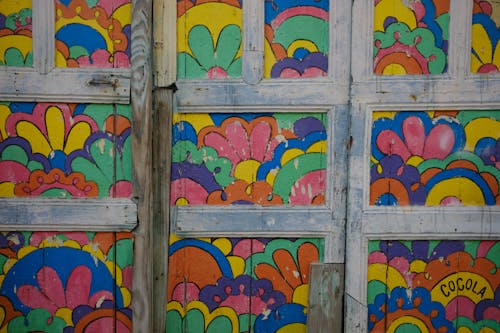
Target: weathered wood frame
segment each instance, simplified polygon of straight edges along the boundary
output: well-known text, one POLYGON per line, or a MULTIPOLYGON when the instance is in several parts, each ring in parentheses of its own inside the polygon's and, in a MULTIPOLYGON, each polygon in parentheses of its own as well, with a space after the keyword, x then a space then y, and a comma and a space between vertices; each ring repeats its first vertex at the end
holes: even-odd
MULTIPOLYGON (((0 66, 0 80, 10 84, 4 84, 0 92, 0 100, 7 101, 92 103, 125 104, 130 103, 130 85, 131 69, 67 68, 55 68, 55 8, 53 0, 38 0, 32 2, 33 18, 33 67, 20 67, 0 66)), ((62 231, 83 230, 119 231, 133 230, 137 223, 137 204, 131 199, 124 198, 82 199, 55 199, 33 198, 28 199, 14 198, 0 198, 0 230, 54 230, 62 231)), ((135 0, 134 5, 143 0, 135 0)))
POLYGON ((372 56, 373 24, 373 0, 356 0, 353 5, 352 21, 357 23, 358 27, 352 34, 352 53, 357 55, 352 65, 351 112, 351 127, 352 149, 350 153, 350 168, 347 216, 346 258, 345 317, 345 332, 367 332, 367 282, 368 244, 369 240, 468 239, 500 239, 500 206, 474 207, 378 207, 369 205, 369 180, 370 142, 372 122, 372 113, 377 110, 388 111, 455 109, 459 110, 500 109, 500 75, 480 75, 470 74, 470 65, 472 1, 450 1, 450 40, 448 72, 442 75, 418 76, 373 76, 372 56))
POLYGON ((345 215, 345 192, 347 184, 346 169, 347 139, 348 135, 349 59, 350 43, 349 39, 350 13, 350 3, 343 1, 330 3, 330 30, 329 77, 312 79, 263 79, 264 35, 264 1, 243 1, 243 66, 241 79, 221 80, 180 80, 176 82, 178 89, 174 101, 174 112, 183 113, 222 113, 281 112, 291 113, 298 112, 316 112, 326 114, 328 120, 327 185, 326 202, 324 206, 249 207, 197 206, 173 206, 170 213, 171 231, 181 236, 192 237, 202 236, 247 237, 263 236, 270 237, 316 237, 325 239, 325 262, 344 263, 345 215))
POLYGON ((132 0, 133 7, 132 18, 132 46, 131 69, 66 69, 54 67, 54 9, 53 0, 33 0, 33 49, 34 65, 30 68, 0 66, 0 80, 10 85, 3 85, 0 94, 0 100, 13 101, 35 101, 84 103, 131 104, 132 109, 133 163, 133 199, 84 199, 4 198, 0 199, 0 230, 5 231, 13 230, 78 231, 108 231, 113 232, 134 230, 134 254, 132 304, 134 311, 134 332, 152 332, 153 315, 152 308, 153 301, 152 236, 153 231, 152 194, 152 67, 152 0, 132 0))

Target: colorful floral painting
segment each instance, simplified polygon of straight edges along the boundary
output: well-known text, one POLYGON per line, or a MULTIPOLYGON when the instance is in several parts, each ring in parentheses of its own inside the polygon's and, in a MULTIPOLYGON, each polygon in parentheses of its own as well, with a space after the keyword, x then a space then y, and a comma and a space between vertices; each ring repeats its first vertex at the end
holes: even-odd
POLYGON ((384 205, 469 206, 500 205, 500 111, 495 110, 487 111, 468 110, 452 111, 408 111, 374 112, 371 139, 370 201, 370 205, 384 205))
POLYGON ((264 78, 310 78, 326 76, 328 72, 329 34, 329 21, 330 9, 329 0, 265 0, 265 38, 264 61, 264 78))
POLYGON ((179 79, 224 79, 241 77, 242 65, 242 0, 177 0, 177 74, 179 79))
POLYGON ((489 73, 498 73, 500 70, 500 47, 498 44, 500 37, 500 5, 497 1, 489 0, 474 0, 473 15, 472 23, 471 72, 480 74, 489 73))
POLYGON ((368 274, 368 328, 370 333, 400 332, 479 333, 493 333, 500 332, 500 242, 495 240, 477 241, 473 240, 459 241, 433 241, 422 240, 418 241, 369 241, 368 274))
POLYGON ((0 2, 0 66, 32 67, 33 63, 32 26, 32 0, 4 0, 0 2))
POLYGON ((271 205, 319 205, 325 203, 326 163, 327 140, 326 135, 326 114, 278 113, 250 114, 174 114, 171 185, 171 205, 215 205, 238 204, 271 205))
POLYGON ((130 67, 131 24, 132 8, 131 0, 55 0, 56 12, 55 30, 56 48, 56 67, 85 67, 108 68, 126 68, 130 67))
POLYGON ((310 263, 321 262, 323 257, 323 239, 273 239, 255 238, 251 239, 231 238, 180 239, 172 235, 169 250, 169 269, 167 297, 167 332, 241 333, 245 332, 264 333, 275 333, 282 332, 305 333, 310 263))
POLYGON ((35 196, 64 198, 67 197, 130 197, 132 188, 131 137, 130 106, 115 105, 11 102, 13 103, 0 103, 0 186, 0 197, 18 197, 35 196))
POLYGON ((132 313, 131 306, 133 241, 131 233, 53 232, 0 232, 0 314, 0 332, 35 332, 62 333, 85 332, 132 332, 132 313))
POLYGON ((375 7, 374 12, 374 34, 373 63, 374 73, 378 75, 415 75, 440 74, 447 71, 447 62, 449 31, 449 0, 427 0, 417 1, 395 0, 374 0, 375 7))

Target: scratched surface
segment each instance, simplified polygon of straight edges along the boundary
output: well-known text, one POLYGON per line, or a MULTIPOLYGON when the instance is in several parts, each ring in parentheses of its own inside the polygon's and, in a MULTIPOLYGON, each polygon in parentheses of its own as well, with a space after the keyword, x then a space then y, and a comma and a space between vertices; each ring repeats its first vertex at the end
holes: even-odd
POLYGON ((370 241, 369 246, 368 269, 368 327, 370 333, 395 332, 491 333, 500 332, 500 317, 499 313, 500 291, 500 242, 492 240, 482 241, 467 240, 465 241, 370 241))
POLYGON ((118 332, 123 333, 132 332, 131 292, 132 288, 132 259, 133 243, 131 233, 53 232, 0 232, 0 324, 0 332, 118 332))
POLYGON ((314 239, 224 238, 183 239, 172 236, 169 251, 167 325, 167 332, 178 332, 237 333, 241 332, 272 333, 285 332, 306 333, 307 303, 310 264, 322 261, 324 244, 322 240, 314 239))
POLYGON ((500 205, 500 111, 447 110, 449 111, 406 111, 374 112, 373 117, 371 141, 370 205, 386 205, 467 206, 500 205))
POLYGON ((55 0, 55 6, 56 10, 55 27, 56 50, 55 57, 57 67, 82 67, 105 68, 130 68, 130 60, 132 4, 130 0, 55 0))
POLYGON ((33 63, 32 28, 32 0, 4 0, 0 2, 0 66, 31 67, 33 63))
POLYGON ((0 197, 19 197, 36 196, 61 198, 72 197, 130 197, 132 188, 131 137, 130 107, 121 105, 46 103, 10 102, 12 103, 0 103, 0 174, 0 197))
POLYGON ((474 0, 472 25, 471 62, 471 73, 498 73, 500 70, 500 46, 497 45, 500 38, 500 2, 493 0, 474 0))
POLYGON ((449 0, 408 1, 404 0, 374 0, 374 28, 373 63, 374 73, 378 75, 416 75, 439 74, 447 72, 447 63, 449 28, 449 0))

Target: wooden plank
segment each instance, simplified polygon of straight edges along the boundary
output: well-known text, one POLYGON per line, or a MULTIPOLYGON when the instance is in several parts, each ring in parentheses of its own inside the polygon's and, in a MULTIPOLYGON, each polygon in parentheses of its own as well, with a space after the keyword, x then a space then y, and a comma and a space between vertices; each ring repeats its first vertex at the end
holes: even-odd
POLYGON ((135 229, 137 218, 136 204, 129 199, 73 199, 17 198, 2 198, 0 202, 0 231, 19 230, 46 230, 69 231, 75 230, 82 231, 122 231, 135 229))
POLYGON ((153 2, 153 12, 154 16, 153 21, 154 65, 154 82, 156 87, 167 87, 175 82, 177 72, 176 63, 177 56, 176 41, 176 19, 177 9, 175 0, 165 0, 161 1, 157 0, 153 2))
POLYGON ((32 2, 33 9, 33 57, 35 70, 42 74, 47 74, 54 68, 55 50, 55 5, 53 0, 41 0, 32 2))
POLYGON ((293 207, 259 207, 247 208, 230 206, 226 207, 217 206, 213 207, 174 206, 171 211, 171 220, 176 221, 175 228, 175 232, 185 236, 205 232, 241 233, 242 232, 263 232, 267 233, 280 232, 297 233, 303 235, 306 233, 322 235, 332 230, 334 226, 331 222, 332 214, 331 210, 326 208, 306 207, 299 208, 293 207))
POLYGON ((152 229, 151 224, 152 212, 151 195, 152 185, 151 181, 152 173, 151 167, 152 117, 152 72, 151 55, 152 13, 152 0, 135 0, 132 18, 132 39, 131 58, 133 78, 131 82, 132 126, 133 144, 133 196, 137 199, 138 209, 138 226, 134 233, 134 261, 132 302, 134 311, 134 333, 142 332, 147 333, 152 332, 152 301, 153 297, 152 282, 152 229))
POLYGON ((341 333, 343 326, 343 305, 344 283, 344 264, 333 264, 311 264, 310 269, 307 327, 307 332, 324 333, 341 333))
POLYGON ((264 55, 264 2, 260 1, 243 1, 243 52, 242 77, 245 82, 249 84, 257 84, 263 79, 264 55))
POLYGON ((168 269, 169 213, 170 176, 171 140, 171 119, 173 103, 173 91, 166 88, 157 88, 154 92, 153 152, 154 188, 154 215, 152 228, 153 232, 152 238, 153 244, 153 288, 155 296, 153 299, 153 331, 156 332, 164 331, 166 326, 165 318, 167 301, 166 296, 168 269))
POLYGON ((128 104, 130 100, 130 70, 126 69, 107 70, 63 69, 54 69, 50 73, 44 74, 38 73, 28 69, 19 69, 16 71, 6 70, 0 66, 0 81, 10 83, 7 85, 3 85, 0 94, 0 100, 9 101, 36 101, 82 103, 113 103, 128 104))

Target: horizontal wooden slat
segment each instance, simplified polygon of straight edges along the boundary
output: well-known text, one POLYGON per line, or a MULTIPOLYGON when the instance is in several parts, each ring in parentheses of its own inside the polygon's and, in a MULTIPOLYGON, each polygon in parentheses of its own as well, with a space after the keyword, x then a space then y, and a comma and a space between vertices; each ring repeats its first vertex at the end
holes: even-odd
POLYGON ((184 236, 200 236, 205 234, 237 235, 241 235, 245 233, 270 235, 303 236, 323 236, 336 230, 342 232, 342 225, 336 227, 332 220, 332 211, 326 208, 302 207, 291 207, 271 208, 257 207, 253 208, 223 207, 190 207, 176 206, 171 209, 171 221, 177 221, 172 228, 176 234, 184 236))
POLYGON ((21 198, 5 198, 0 200, 0 231, 19 230, 96 231, 126 231, 134 229, 137 224, 137 206, 131 199, 59 199, 31 198, 27 199, 21 198))
POLYGON ((247 105, 260 106, 285 105, 289 106, 300 105, 308 105, 325 106, 329 108, 335 104, 348 104, 348 87, 347 82, 339 84, 327 79, 307 80, 296 80, 275 79, 271 80, 262 80, 260 84, 250 85, 240 81, 222 82, 202 82, 180 81, 176 83, 179 89, 176 93, 177 111, 182 111, 182 108, 197 106, 243 106, 247 105))
POLYGON ((41 74, 29 69, 20 69, 16 71, 0 67, 0 81, 9 83, 2 85, 0 92, 0 101, 35 101, 85 103, 113 103, 128 104, 130 100, 130 70, 106 70, 102 69, 95 71, 82 69, 74 70, 54 70, 46 74, 41 74))

